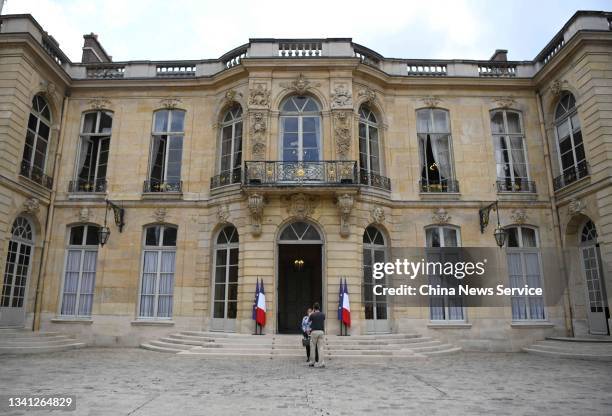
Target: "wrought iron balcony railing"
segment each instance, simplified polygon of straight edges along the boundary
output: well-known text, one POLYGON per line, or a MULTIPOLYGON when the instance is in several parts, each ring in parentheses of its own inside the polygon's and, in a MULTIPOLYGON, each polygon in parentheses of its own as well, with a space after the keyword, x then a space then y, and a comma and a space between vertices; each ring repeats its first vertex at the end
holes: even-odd
POLYGON ((391 187, 390 179, 384 176, 368 171, 361 168, 359 178, 361 184, 383 189, 390 191, 391 187))
POLYGON ((459 184, 457 180, 451 179, 443 179, 434 181, 432 180, 421 179, 419 185, 420 183, 420 192, 425 193, 459 193, 459 184))
POLYGON ((47 189, 51 189, 53 185, 53 178, 50 177, 43 173, 42 169, 30 165, 30 162, 26 160, 22 160, 20 171, 20 175, 26 177, 34 182, 43 186, 47 188, 47 189))
POLYGON ((562 174, 554 178, 553 183, 554 190, 556 191, 572 183, 589 175, 589 171, 587 162, 582 161, 577 167, 573 167, 565 170, 562 174))
POLYGON ((83 179, 77 179, 69 182, 69 192, 73 193, 80 192, 92 193, 99 192, 105 192, 107 187, 107 183, 106 179, 87 180, 83 179))
POLYGON ((244 182, 246 186, 294 186, 298 185, 319 186, 333 186, 358 185, 357 169, 357 165, 356 161, 247 161, 244 182))
POLYGON ((226 171, 218 175, 211 177, 210 184, 210 189, 213 189, 236 183, 240 183, 242 179, 242 170, 240 167, 232 170, 226 171))
POLYGON ((534 181, 513 180, 509 178, 505 179, 497 179, 496 186, 498 192, 507 192, 536 193, 536 186, 534 181))
POLYGON ((178 193, 182 192, 182 181, 162 181, 151 179, 144 182, 143 192, 148 193, 155 193, 159 192, 170 193, 178 193))

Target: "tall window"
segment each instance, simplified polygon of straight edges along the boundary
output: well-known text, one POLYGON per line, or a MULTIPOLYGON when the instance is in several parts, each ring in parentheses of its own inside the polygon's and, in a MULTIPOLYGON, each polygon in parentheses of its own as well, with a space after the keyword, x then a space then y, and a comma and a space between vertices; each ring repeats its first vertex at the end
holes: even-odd
POLYGON ((283 162, 291 162, 300 161, 309 162, 321 160, 321 126, 320 107, 314 99, 306 96, 292 96, 285 100, 281 107, 281 156, 283 162))
POLYGON ((45 174, 50 134, 51 116, 48 104, 42 96, 36 95, 32 101, 32 107, 29 116, 24 149, 20 173, 36 182, 41 184, 49 188, 51 187, 51 180, 45 174))
POLYGON ((145 192, 181 192, 181 167, 184 131, 185 110, 161 110, 155 112, 154 116, 150 162, 150 172, 149 179, 145 184, 145 192))
POLYGON ((34 241, 33 229, 29 221, 23 217, 18 217, 14 222, 12 226, 11 238, 9 242, 4 277, 0 307, 19 308, 23 307, 24 303, 26 283, 28 278, 34 241))
POLYGON ((372 269, 372 265, 375 263, 385 262, 387 255, 387 248, 384 237, 381 231, 372 225, 366 228, 363 237, 363 282, 364 286, 363 290, 365 311, 365 316, 366 320, 387 320, 387 300, 385 295, 374 295, 373 287, 378 284, 386 286, 385 278, 378 280, 373 280, 372 269))
POLYGON ((566 92, 561 98, 556 108, 555 115, 555 121, 561 176, 555 180, 555 187, 558 188, 565 186, 587 175, 588 174, 580 123, 575 105, 575 97, 570 93, 566 92))
MULTIPOLYGON (((523 226, 505 228, 508 233, 507 246, 507 257, 510 286, 513 288, 523 288, 526 284, 531 288, 542 288, 539 245, 537 233, 535 229, 523 226)), ((512 320, 545 320, 544 303, 543 296, 511 296, 512 308, 512 320)))
POLYGON ((171 318, 173 307, 173 295, 175 268, 177 228, 163 225, 154 225, 146 228, 144 234, 144 241, 142 274, 140 295, 139 318, 171 318))
POLYGON ((373 186, 378 185, 381 172, 379 136, 379 129, 376 117, 372 111, 367 106, 362 105, 359 110, 360 117, 359 126, 359 142, 360 164, 360 175, 361 183, 373 186))
POLYGON ((215 252, 215 264, 213 317, 216 319, 236 319, 237 313, 238 273, 239 238, 237 230, 234 226, 226 226, 219 234, 216 241, 215 252))
POLYGON ((520 112, 509 110, 496 110, 491 113, 491 128, 494 142, 497 171, 497 187, 498 191, 509 192, 532 192, 536 190, 530 184, 526 148, 524 141, 523 125, 520 112))
MULTIPOLYGON (((460 238, 458 229, 450 226, 434 226, 426 228, 426 240, 428 261, 446 263, 444 262, 456 260, 459 251, 451 249, 460 246, 460 238)), ((464 300, 461 295, 430 296, 430 319, 433 321, 445 321, 449 320, 460 321, 465 320, 464 307, 464 300)), ((459 281, 452 275, 440 275, 434 274, 428 276, 429 284, 435 287, 439 286, 442 288, 455 288, 455 293, 458 293, 458 289, 459 281)))
POLYGON ((243 125, 242 110, 241 106, 237 104, 229 109, 224 117, 221 129, 221 139, 219 163, 218 172, 219 170, 219 182, 215 185, 220 186, 240 182, 241 178, 242 150, 242 139, 243 125))
POLYGON ((62 300, 61 311, 61 315, 66 316, 70 316, 87 317, 91 316, 95 283, 97 262, 98 246, 98 231, 99 227, 94 225, 80 225, 71 227, 69 233, 69 239, 67 248, 62 300))
POLYGON ((595 225, 590 219, 583 226, 580 235, 580 247, 583 270, 586 281, 587 303, 586 308, 589 321, 589 332, 592 334, 607 335, 609 330, 608 327, 606 313, 607 309, 605 291, 602 277, 601 256, 597 232, 595 225))
POLYGON ((440 109, 422 109, 417 111, 417 132, 421 161, 421 192, 459 192, 458 185, 455 179, 452 152, 449 115, 448 111, 440 109))
POLYGON ((70 192, 102 192, 106 191, 106 177, 112 125, 112 113, 105 111, 97 111, 84 114, 82 123, 80 139, 79 154, 77 162, 76 177, 75 181, 71 183, 70 192))

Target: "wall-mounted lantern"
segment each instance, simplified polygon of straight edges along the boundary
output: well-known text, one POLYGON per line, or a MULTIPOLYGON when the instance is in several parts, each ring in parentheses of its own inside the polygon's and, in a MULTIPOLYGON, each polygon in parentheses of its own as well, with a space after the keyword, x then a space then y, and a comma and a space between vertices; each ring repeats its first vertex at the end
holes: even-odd
POLYGON ((125 210, 112 202, 106 199, 106 206, 105 215, 104 226, 99 228, 98 233, 98 238, 100 246, 104 246, 107 242, 109 238, 111 233, 110 229, 107 225, 107 219, 108 211, 112 208, 115 223, 121 234, 124 224, 124 216, 125 210))
POLYGON ((502 228, 500 224, 498 201, 496 201, 491 204, 479 210, 479 216, 481 233, 483 233, 489 223, 490 211, 495 209, 497 216, 497 226, 493 234, 497 245, 500 249, 504 246, 507 238, 507 231, 502 228))

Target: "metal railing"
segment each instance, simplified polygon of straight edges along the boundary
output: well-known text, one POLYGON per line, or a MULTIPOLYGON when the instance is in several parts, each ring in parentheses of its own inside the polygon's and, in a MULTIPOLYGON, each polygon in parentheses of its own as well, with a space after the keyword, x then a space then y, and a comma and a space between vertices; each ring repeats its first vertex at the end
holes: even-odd
POLYGON ((71 180, 69 183, 69 187, 68 191, 72 193, 81 192, 91 193, 100 192, 105 192, 107 188, 107 181, 105 178, 103 179, 87 180, 83 179, 71 180))
POLYGON ((569 185, 572 183, 589 175, 589 170, 587 162, 583 162, 576 167, 574 167, 565 170, 562 174, 554 178, 553 183, 553 187, 555 191, 560 190, 560 189, 569 185))
POLYGON ((425 193, 459 193, 459 184, 457 180, 451 179, 443 179, 434 181, 432 180, 420 179, 419 186, 420 192, 425 193))
POLYGON ((242 168, 239 167, 234 169, 227 171, 215 176, 211 177, 210 182, 210 189, 214 189, 228 185, 242 182, 242 168))
POLYGON ((263 186, 278 185, 293 186, 298 185, 331 186, 358 185, 357 170, 357 165, 356 161, 248 161, 244 163, 246 167, 244 182, 245 186, 263 186))
POLYGON ((519 192, 536 193, 536 186, 534 181, 515 180, 509 179, 498 179, 496 183, 497 191, 500 192, 519 192))
POLYGON ((390 179, 384 176, 362 169, 361 168, 359 178, 360 184, 374 187, 384 189, 390 191, 391 189, 391 183, 390 179))
POLYGON ((152 179, 144 181, 144 185, 143 190, 144 193, 158 193, 156 192, 165 193, 182 193, 182 181, 161 181, 152 179))
POLYGON ((42 169, 30 165, 30 162, 26 160, 22 160, 20 170, 20 175, 25 177, 38 184, 43 186, 48 189, 52 189, 53 184, 53 180, 54 179, 43 173, 42 169))

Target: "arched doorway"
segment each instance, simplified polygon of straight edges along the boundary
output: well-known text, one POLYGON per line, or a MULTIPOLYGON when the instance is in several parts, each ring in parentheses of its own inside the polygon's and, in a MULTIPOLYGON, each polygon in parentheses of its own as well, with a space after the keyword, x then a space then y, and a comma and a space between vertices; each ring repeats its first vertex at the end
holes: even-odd
POLYGON ((226 225, 219 233, 215 241, 215 246, 212 299, 212 313, 211 329, 217 331, 234 332, 237 313, 238 281, 239 267, 239 237, 237 229, 232 225, 226 225))
POLYGON ((375 282, 372 275, 372 267, 374 263, 382 262, 386 262, 388 258, 388 254, 386 240, 381 230, 374 226, 368 226, 365 231, 363 237, 363 285, 365 314, 366 332, 371 334, 378 333, 389 333, 391 330, 390 326, 388 305, 386 296, 382 295, 374 295, 373 290, 373 285, 378 284, 385 285, 385 279, 375 282))
POLYGON ((0 301, 0 325, 15 325, 20 326, 24 324, 25 318, 25 310, 27 281, 30 275, 32 258, 34 246, 34 234, 33 227, 29 220, 24 217, 17 217, 12 226, 12 235, 8 245, 8 249, 4 274, 3 284, 0 301))
POLYGON ((279 235, 278 242, 278 285, 277 329, 278 333, 301 333, 300 323, 306 309, 318 301, 324 310, 322 295, 322 252, 323 240, 320 233, 312 224, 302 221, 298 221, 286 225, 279 235))
POLYGON ((601 260, 597 238, 597 231, 593 222, 589 220, 581 227, 580 238, 580 249, 583 273, 586 281, 586 306, 589 325, 589 333, 597 335, 605 335, 609 334, 609 329, 607 323, 607 307, 602 276, 601 260))

